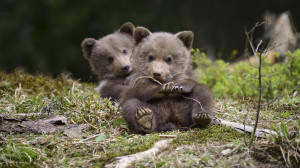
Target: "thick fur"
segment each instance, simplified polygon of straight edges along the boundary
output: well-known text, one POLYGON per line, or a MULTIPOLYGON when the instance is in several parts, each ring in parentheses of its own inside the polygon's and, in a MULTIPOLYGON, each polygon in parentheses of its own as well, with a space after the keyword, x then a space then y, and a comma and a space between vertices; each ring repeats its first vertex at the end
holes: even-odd
POLYGON ((108 35, 98 40, 91 38, 86 38, 81 44, 83 55, 89 62, 93 73, 96 74, 100 82, 98 88, 100 92, 100 96, 103 98, 108 98, 110 97, 114 100, 118 100, 121 92, 126 85, 126 79, 132 71, 132 67, 130 63, 130 59, 135 43, 133 36, 134 25, 128 21, 122 25, 118 31, 108 35))
POLYGON ((134 37, 136 42, 136 46, 131 57, 131 63, 136 72, 131 75, 130 82, 131 87, 126 90, 124 95, 121 100, 122 114, 129 126, 134 132, 141 133, 147 133, 155 131, 167 131, 177 129, 180 127, 189 127, 194 125, 200 127, 209 125, 214 118, 215 114, 214 109, 214 103, 212 95, 208 88, 202 84, 198 83, 192 79, 185 73, 189 67, 190 63, 190 50, 193 40, 193 32, 189 31, 185 31, 173 34, 162 32, 156 33, 152 33, 144 27, 137 27, 134 31, 134 37), (153 79, 144 77, 153 77, 153 79))

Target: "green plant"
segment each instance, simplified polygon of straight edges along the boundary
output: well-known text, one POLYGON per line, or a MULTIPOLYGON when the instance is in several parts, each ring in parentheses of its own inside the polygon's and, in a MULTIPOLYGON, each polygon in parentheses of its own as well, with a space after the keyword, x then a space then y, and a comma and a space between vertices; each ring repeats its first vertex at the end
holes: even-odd
POLYGON ((279 137, 274 137, 275 142, 277 146, 280 150, 283 158, 285 162, 288 167, 294 167, 300 164, 300 120, 298 120, 298 126, 297 131, 293 131, 289 130, 288 126, 284 123, 281 123, 278 128, 276 126, 272 124, 272 128, 277 132, 278 136, 279 137))
MULTIPOLYGON (((232 66, 228 63, 222 60, 217 60, 213 63, 207 58, 205 54, 198 49, 191 50, 192 56, 192 62, 196 67, 195 71, 197 79, 199 82, 207 84, 212 91, 215 97, 249 97, 253 98, 257 97, 258 93, 257 89, 258 85, 257 81, 254 79, 259 71, 254 67, 250 66, 248 62, 240 62, 232 66)), ((293 53, 288 51, 286 54, 286 58, 284 62, 272 65, 267 61, 266 57, 263 56, 262 60, 263 64, 262 69, 262 74, 264 75, 262 79, 262 85, 265 86, 264 93, 264 101, 266 102, 275 98, 281 95, 291 94, 299 89, 300 81, 300 50, 298 49, 293 53)))

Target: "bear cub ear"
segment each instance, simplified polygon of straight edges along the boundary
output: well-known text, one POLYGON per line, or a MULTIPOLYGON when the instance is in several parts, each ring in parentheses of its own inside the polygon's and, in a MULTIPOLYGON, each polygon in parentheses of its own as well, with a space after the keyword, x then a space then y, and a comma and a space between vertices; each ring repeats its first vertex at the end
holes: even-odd
POLYGON ((151 34, 151 33, 147 28, 143 27, 136 27, 133 33, 133 36, 136 42, 136 44, 140 43, 143 39, 151 34))
POLYGON ((93 38, 86 38, 86 40, 85 38, 81 44, 83 55, 87 60, 89 60, 91 56, 92 50, 94 45, 96 44, 97 40, 93 38))
POLYGON ((133 24, 131 22, 127 22, 125 23, 120 27, 119 32, 122 33, 128 34, 132 36, 133 34, 134 28, 135 28, 133 24))
POLYGON ((185 46, 189 49, 192 47, 194 37, 194 33, 191 31, 183 31, 176 34, 177 39, 178 38, 182 41, 185 46))

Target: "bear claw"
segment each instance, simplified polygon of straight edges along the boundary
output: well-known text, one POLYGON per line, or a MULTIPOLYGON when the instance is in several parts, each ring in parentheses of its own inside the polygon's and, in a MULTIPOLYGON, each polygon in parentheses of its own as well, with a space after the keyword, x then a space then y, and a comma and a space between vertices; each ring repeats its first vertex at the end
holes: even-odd
POLYGON ((180 85, 176 85, 172 87, 172 91, 173 93, 186 94, 191 92, 193 90, 189 87, 180 85))
POLYGON ((153 117, 153 113, 152 110, 148 108, 142 107, 143 108, 139 108, 136 113, 135 118, 137 122, 143 129, 148 130, 152 130, 153 126, 154 126, 153 119, 154 121, 153 117))
POLYGON ((174 83, 175 82, 169 82, 165 84, 163 84, 162 88, 163 92, 170 93, 172 90, 174 83))
POLYGON ((195 114, 193 117, 193 120, 197 125, 201 127, 210 125, 212 121, 212 119, 209 114, 205 113, 197 113, 199 114, 195 114))

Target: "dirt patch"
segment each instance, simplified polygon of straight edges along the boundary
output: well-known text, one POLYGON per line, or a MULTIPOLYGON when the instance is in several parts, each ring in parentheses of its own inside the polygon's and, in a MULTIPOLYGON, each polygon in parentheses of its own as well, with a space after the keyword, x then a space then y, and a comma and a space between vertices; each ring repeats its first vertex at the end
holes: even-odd
POLYGON ((256 141, 254 145, 252 150, 251 155, 256 161, 266 165, 273 165, 271 166, 277 168, 282 167, 286 167, 283 157, 282 157, 279 145, 275 144, 271 144, 267 142, 261 141, 256 141))

